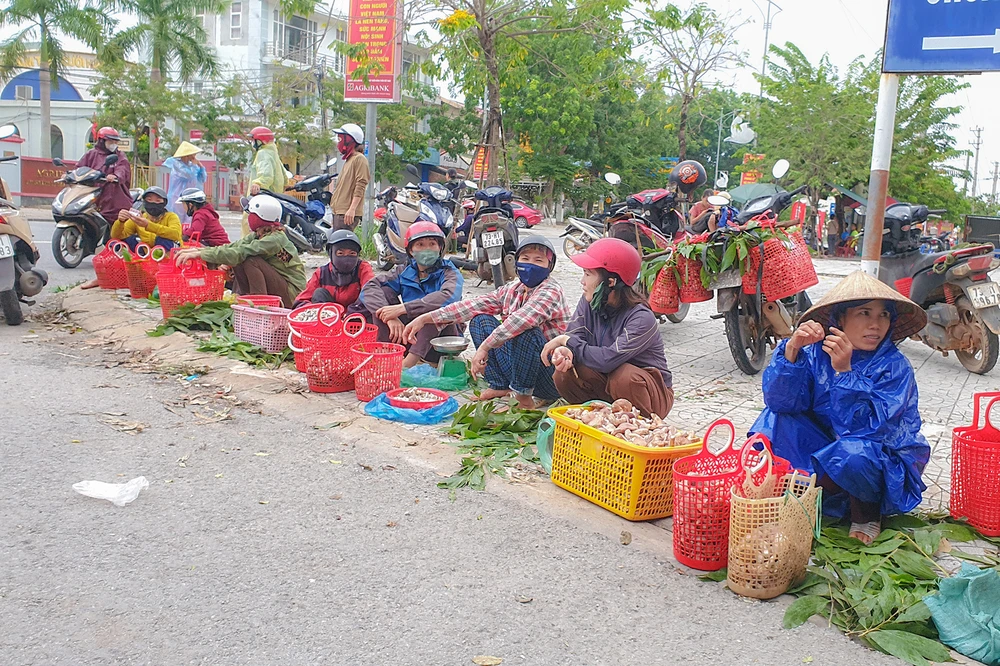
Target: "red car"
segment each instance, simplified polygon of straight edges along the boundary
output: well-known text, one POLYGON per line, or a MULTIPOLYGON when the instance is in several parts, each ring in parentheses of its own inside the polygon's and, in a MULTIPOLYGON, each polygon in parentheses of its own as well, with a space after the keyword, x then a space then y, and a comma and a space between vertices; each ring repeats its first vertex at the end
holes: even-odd
MULTIPOLYGON (((542 222, 542 214, 535 209, 520 201, 515 200, 510 203, 514 212, 516 226, 520 228, 529 228, 542 222)), ((462 203, 467 213, 472 212, 475 208, 475 201, 472 199, 465 199, 462 203)))

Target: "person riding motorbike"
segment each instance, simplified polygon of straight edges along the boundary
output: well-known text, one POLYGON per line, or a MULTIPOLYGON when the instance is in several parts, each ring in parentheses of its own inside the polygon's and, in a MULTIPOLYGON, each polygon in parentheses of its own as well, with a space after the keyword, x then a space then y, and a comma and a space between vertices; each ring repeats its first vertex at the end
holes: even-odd
POLYGON ((120 135, 113 127, 103 127, 98 130, 94 147, 83 155, 77 165, 92 168, 105 174, 107 182, 101 190, 95 204, 104 219, 110 224, 116 220, 121 210, 130 208, 132 204, 130 189, 132 176, 131 167, 125 154, 118 151, 120 135), (118 161, 111 165, 105 165, 106 158, 112 154, 118 154, 118 161))
POLYGON ((167 210, 167 193, 161 188, 155 186, 145 189, 141 198, 143 211, 140 215, 129 210, 122 210, 111 228, 111 238, 123 240, 133 251, 140 242, 150 247, 159 246, 168 251, 180 244, 182 240, 182 229, 180 219, 174 212, 167 210))
MULTIPOLYGON (((259 126, 252 129, 249 134, 253 142, 256 153, 250 169, 248 192, 248 196, 252 197, 258 194, 262 188, 278 193, 284 192, 286 182, 285 169, 281 161, 276 145, 274 132, 265 126, 259 126)), ((243 236, 249 234, 251 230, 248 223, 248 217, 245 213, 241 224, 243 236)))
POLYGON ((187 141, 182 141, 173 155, 164 161, 163 166, 170 169, 168 192, 168 200, 172 209, 176 212, 181 219, 182 224, 187 223, 190 218, 185 204, 178 200, 184 191, 191 189, 202 190, 207 177, 207 172, 203 165, 197 160, 197 156, 200 151, 198 147, 187 141))
POLYGON ((364 131, 355 123, 347 123, 333 131, 338 137, 337 148, 344 162, 337 179, 330 204, 334 216, 333 228, 354 230, 361 221, 360 212, 366 188, 370 180, 370 170, 368 162, 363 153, 364 147, 364 131))
POLYGON ((197 188, 190 188, 183 191, 177 201, 185 207, 185 212, 191 221, 188 231, 184 236, 184 240, 187 240, 196 234, 200 235, 201 244, 212 247, 228 244, 230 241, 227 233, 221 224, 219 215, 208 201, 205 192, 197 188))
POLYGON ((374 277, 374 271, 368 262, 360 259, 361 245, 360 241, 354 233, 344 228, 331 232, 327 245, 330 260, 328 264, 317 269, 309 280, 305 288, 296 298, 295 307, 309 303, 338 303, 346 308, 355 303, 360 296, 363 285, 374 277))

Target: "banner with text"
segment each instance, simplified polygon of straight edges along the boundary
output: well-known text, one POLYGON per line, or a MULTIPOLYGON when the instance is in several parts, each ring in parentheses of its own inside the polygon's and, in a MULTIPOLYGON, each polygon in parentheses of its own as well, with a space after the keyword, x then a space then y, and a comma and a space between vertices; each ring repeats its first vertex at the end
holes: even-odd
POLYGON ((366 47, 365 61, 360 62, 352 57, 347 60, 345 84, 345 102, 384 103, 400 102, 401 90, 399 79, 402 57, 403 31, 402 0, 350 0, 348 42, 351 47, 362 44, 366 47), (354 76, 359 67, 368 69, 371 64, 375 66, 369 70, 367 86, 363 78, 354 76))

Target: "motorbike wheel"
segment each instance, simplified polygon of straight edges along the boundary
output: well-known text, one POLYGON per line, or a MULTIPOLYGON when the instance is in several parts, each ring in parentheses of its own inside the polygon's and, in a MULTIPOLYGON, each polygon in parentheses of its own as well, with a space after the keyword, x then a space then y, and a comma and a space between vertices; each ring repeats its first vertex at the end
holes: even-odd
POLYGON ((581 232, 575 232, 565 237, 563 243, 563 250, 566 257, 570 259, 577 254, 581 253, 589 246, 590 242, 585 240, 581 232))
POLYGON ((764 339, 760 325, 753 314, 749 310, 746 303, 742 300, 724 314, 725 330, 733 358, 741 371, 748 375, 755 375, 763 369, 767 358, 766 340, 764 339))
POLYGON ((677 324, 683 321, 689 312, 690 307, 690 303, 681 303, 676 313, 664 315, 671 322, 677 324))
POLYGON ((68 227, 62 228, 56 227, 52 239, 52 249, 54 257, 58 264, 64 268, 69 269, 75 268, 80 265, 86 254, 85 244, 83 236, 77 227, 68 227))
POLYGON ((0 292, 0 303, 7 325, 12 326, 20 325, 24 319, 17 293, 12 289, 6 291, 0 292))
POLYGON ((956 355, 963 366, 970 372, 981 375, 987 373, 993 369, 997 362, 1000 351, 1000 340, 986 325, 971 304, 966 298, 960 298, 957 302, 960 316, 964 323, 974 331, 974 341, 975 347, 973 351, 957 350, 956 355))

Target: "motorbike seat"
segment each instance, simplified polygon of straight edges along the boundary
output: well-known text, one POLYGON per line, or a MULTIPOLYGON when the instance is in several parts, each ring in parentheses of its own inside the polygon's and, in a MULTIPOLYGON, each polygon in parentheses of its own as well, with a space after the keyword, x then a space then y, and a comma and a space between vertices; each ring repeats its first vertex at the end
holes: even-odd
POLYGON ((917 274, 931 268, 936 260, 942 256, 946 256, 949 252, 941 252, 924 254, 914 250, 903 254, 882 256, 880 260, 879 277, 881 281, 892 286, 899 280, 913 277, 917 274))
POLYGON ((274 192, 267 191, 266 194, 273 197, 286 204, 290 204, 301 210, 305 209, 305 204, 300 200, 294 197, 274 192))

